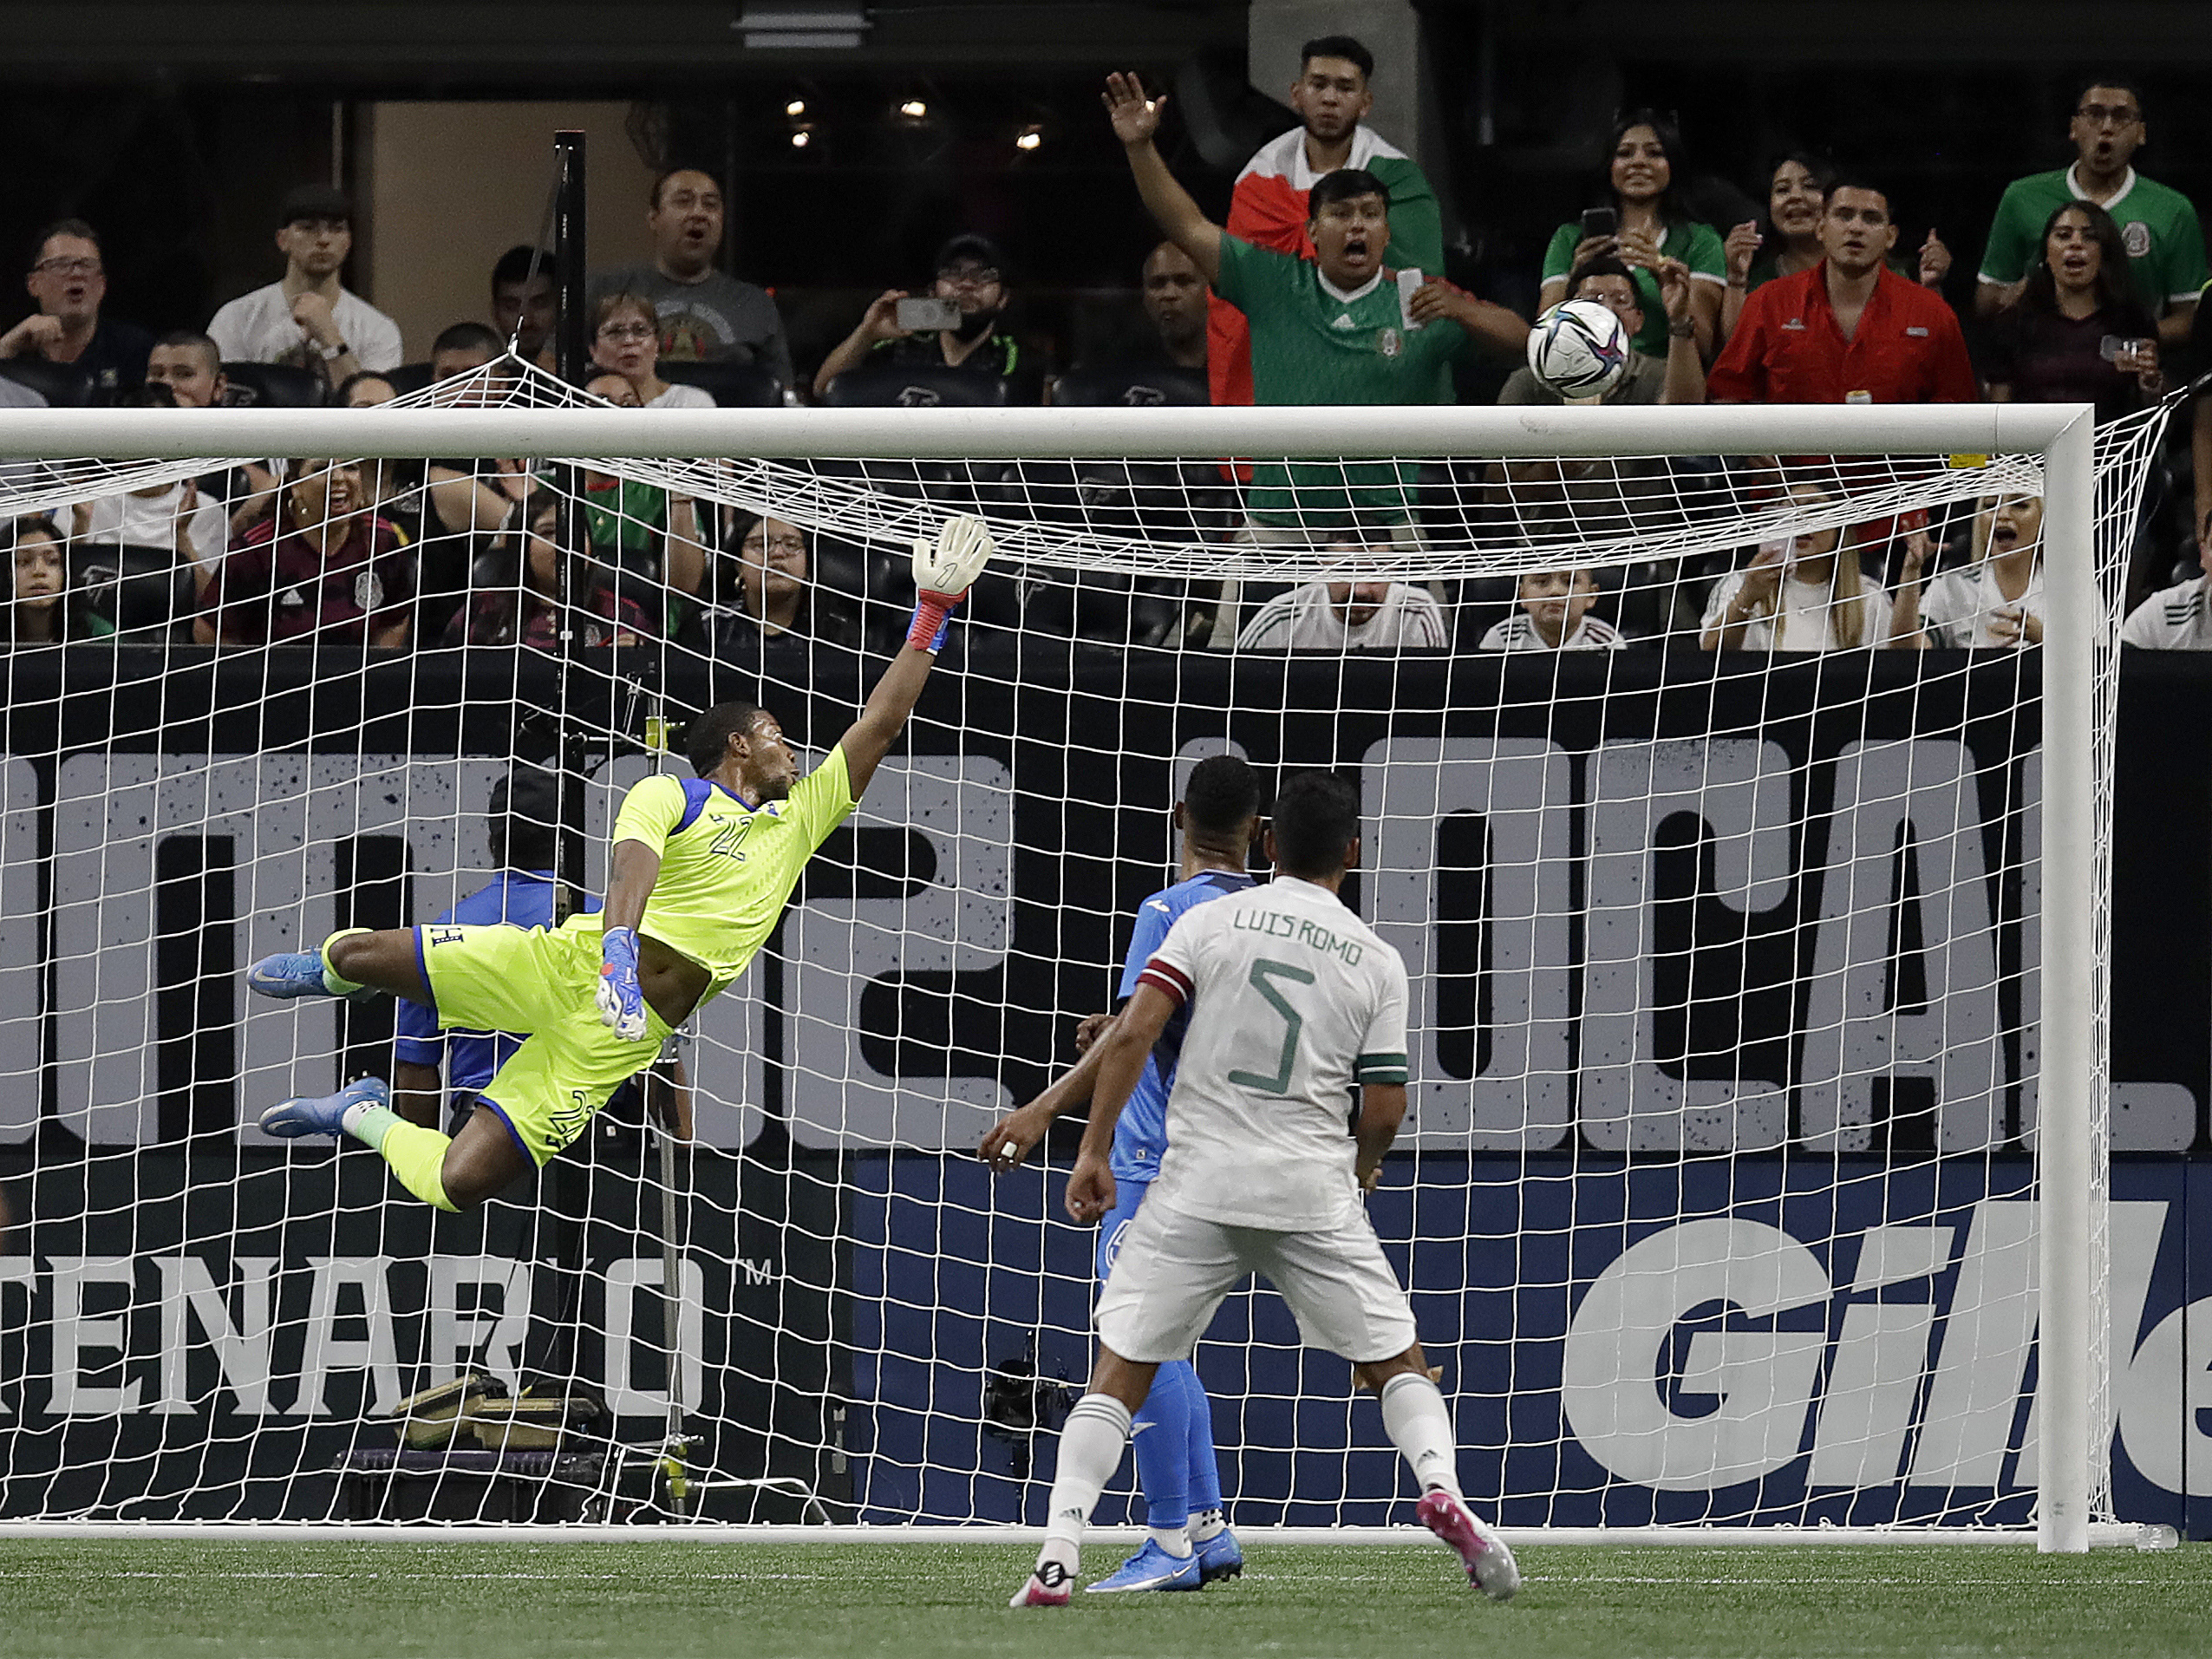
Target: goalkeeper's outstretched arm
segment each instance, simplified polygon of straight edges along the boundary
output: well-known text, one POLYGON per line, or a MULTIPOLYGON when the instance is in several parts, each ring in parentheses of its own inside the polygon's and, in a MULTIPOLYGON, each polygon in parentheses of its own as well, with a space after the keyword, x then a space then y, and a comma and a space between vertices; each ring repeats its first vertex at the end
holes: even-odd
POLYGON ((934 541, 916 540, 912 550, 917 604, 905 643, 878 680, 861 713, 840 741, 853 797, 859 798, 913 711, 945 637, 950 613, 985 566, 995 546, 980 519, 956 514, 945 520, 934 541))

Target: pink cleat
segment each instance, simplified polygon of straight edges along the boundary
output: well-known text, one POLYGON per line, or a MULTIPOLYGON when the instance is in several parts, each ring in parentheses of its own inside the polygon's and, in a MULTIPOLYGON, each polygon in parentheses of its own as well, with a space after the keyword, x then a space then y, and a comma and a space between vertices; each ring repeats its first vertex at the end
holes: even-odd
POLYGON ((1490 1597, 1501 1602, 1510 1599, 1520 1587, 1520 1577, 1511 1552, 1503 1539, 1479 1524, 1462 1499, 1439 1487, 1423 1494, 1415 1511, 1421 1523, 1459 1554, 1471 1580, 1490 1597))
POLYGON ((1069 1604, 1073 1575, 1067 1567, 1057 1562, 1049 1561, 1039 1564, 1008 1603, 1011 1608, 1066 1606, 1069 1604))

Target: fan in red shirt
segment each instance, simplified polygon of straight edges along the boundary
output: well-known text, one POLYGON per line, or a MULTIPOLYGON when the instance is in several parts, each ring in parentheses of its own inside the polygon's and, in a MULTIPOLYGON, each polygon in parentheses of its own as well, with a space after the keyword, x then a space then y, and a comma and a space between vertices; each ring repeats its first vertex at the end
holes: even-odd
POLYGON ((367 506, 359 469, 351 460, 310 460, 296 462, 274 516, 252 526, 228 553, 203 595, 194 637, 199 643, 236 644, 346 641, 387 648, 408 645, 414 589, 413 560, 400 531, 367 506))
POLYGON ((1979 389, 1956 317, 1941 296, 1886 268, 1897 233, 1882 189, 1848 177, 1830 188, 1819 229, 1825 258, 1811 270, 1765 284, 1748 296, 1734 332, 1707 376, 1708 399, 1713 402, 1894 403, 1979 401, 1979 389))

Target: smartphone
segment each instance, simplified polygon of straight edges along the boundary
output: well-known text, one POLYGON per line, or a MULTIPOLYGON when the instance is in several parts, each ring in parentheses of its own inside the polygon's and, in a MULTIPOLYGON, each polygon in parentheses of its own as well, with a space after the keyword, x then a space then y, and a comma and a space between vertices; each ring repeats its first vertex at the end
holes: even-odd
POLYGON ((1401 270, 1397 275, 1397 285, 1400 303, 1401 323, 1408 331, 1421 328, 1423 324, 1411 317, 1408 308, 1413 296, 1427 281, 1424 272, 1415 270, 1401 270))
POLYGON ((895 322, 899 328, 912 331, 930 331, 956 329, 962 322, 962 313, 956 302, 936 297, 901 298, 895 304, 895 322))
POLYGON ((1582 239, 1615 236, 1618 230, 1618 216, 1615 209, 1609 207, 1598 207, 1583 210, 1580 220, 1582 239))

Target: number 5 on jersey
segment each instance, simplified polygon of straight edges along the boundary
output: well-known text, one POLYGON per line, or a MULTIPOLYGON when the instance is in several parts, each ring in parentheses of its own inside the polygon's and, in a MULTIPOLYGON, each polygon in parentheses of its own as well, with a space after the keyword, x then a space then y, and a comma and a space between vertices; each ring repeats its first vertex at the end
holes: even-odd
POLYGON ((1287 1094, 1296 1061, 1297 1048, 1305 1021, 1274 982, 1278 978, 1308 986, 1315 983, 1315 976, 1310 970, 1263 957, 1252 963, 1247 981, 1285 1021, 1277 1071, 1271 1076, 1235 1069, 1227 1074, 1230 1082, 1279 1096, 1287 1094))

